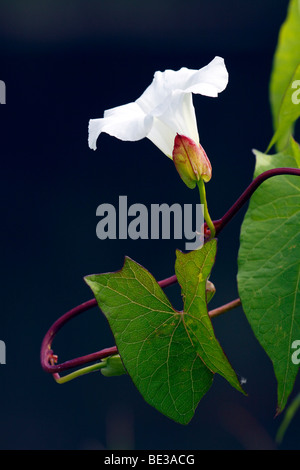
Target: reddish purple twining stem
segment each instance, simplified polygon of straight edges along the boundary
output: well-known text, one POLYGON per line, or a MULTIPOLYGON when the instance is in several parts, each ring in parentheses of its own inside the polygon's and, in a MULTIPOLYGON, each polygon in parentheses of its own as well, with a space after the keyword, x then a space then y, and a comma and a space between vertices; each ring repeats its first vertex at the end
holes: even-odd
MULTIPOLYGON (((97 301, 94 298, 72 309, 61 317, 53 324, 44 337, 41 348, 40 358, 42 367, 45 371, 53 374, 91 362, 104 358, 117 353, 116 346, 110 347, 94 353, 67 361, 61 364, 50 364, 51 359, 53 360, 53 352, 51 348, 52 341, 59 330, 70 320, 76 316, 97 305, 97 301)), ((300 169, 288 168, 276 168, 265 172, 256 177, 229 210, 225 214, 222 218, 213 222, 216 229, 216 235, 220 233, 221 231, 237 213, 250 198, 257 188, 267 179, 274 176, 283 175, 295 175, 300 176, 300 169)), ((158 284, 163 288, 167 287, 177 282, 177 277, 174 275, 166 279, 159 281, 158 284)), ((230 303, 234 303, 239 304, 239 299, 230 303)), ((216 315, 219 314, 219 309, 216 309, 216 315)))
POLYGON ((57 320, 55 322, 50 328, 46 334, 43 340, 41 348, 40 357, 42 367, 45 371, 54 373, 78 366, 96 359, 98 359, 98 354, 103 352, 102 351, 68 361, 62 364, 56 365, 50 365, 50 360, 53 356, 53 352, 51 348, 52 341, 59 330, 70 320, 78 315, 95 306, 97 303, 96 299, 92 299, 70 310, 57 320))
MULTIPOLYGON (((53 356, 53 352, 51 348, 52 341, 58 332, 66 323, 80 314, 88 310, 97 305, 97 301, 94 298, 70 310, 61 317, 50 327, 43 340, 41 348, 40 357, 42 368, 47 372, 56 373, 107 357, 118 352, 116 346, 110 347, 97 352, 70 360, 63 363, 54 365, 49 363, 53 356)), ((157 283, 163 288, 176 283, 178 278, 174 275, 157 283)))
POLYGON ((225 214, 222 218, 213 222, 215 226, 217 236, 223 228, 228 224, 237 213, 250 198, 255 191, 263 182, 271 177, 275 176, 284 175, 293 175, 300 176, 300 169, 290 168, 276 168, 264 172, 255 178, 233 205, 225 214))

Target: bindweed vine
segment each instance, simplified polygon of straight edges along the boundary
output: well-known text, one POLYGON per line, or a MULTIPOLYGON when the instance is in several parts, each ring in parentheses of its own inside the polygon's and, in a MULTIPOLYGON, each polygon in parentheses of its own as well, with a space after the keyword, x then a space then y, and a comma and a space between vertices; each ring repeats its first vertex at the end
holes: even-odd
POLYGON ((267 153, 275 146, 277 153, 271 155, 254 150, 256 161, 254 179, 221 219, 212 220, 209 212, 205 186, 213 176, 212 165, 204 149, 200 143, 192 97, 195 93, 215 98, 226 88, 229 76, 223 58, 217 56, 206 66, 198 70, 183 68, 177 71, 169 70, 155 73, 152 83, 136 101, 104 111, 104 117, 89 121, 89 147, 95 151, 98 138, 103 131, 118 139, 133 141, 148 138, 172 161, 182 181, 190 189, 198 188, 203 214, 203 243, 195 250, 186 253, 176 250, 175 274, 158 282, 144 267, 126 256, 122 270, 112 273, 88 275, 84 279, 95 297, 72 309, 55 322, 44 337, 40 357, 42 368, 53 376, 58 383, 65 383, 86 374, 100 370, 104 376, 128 374, 147 403, 178 423, 187 424, 193 417, 198 403, 211 387, 214 375, 219 374, 237 391, 246 394, 244 380, 236 374, 215 335, 211 320, 241 305, 256 338, 272 362, 277 382, 277 414, 283 411, 293 390, 300 363, 293 349, 300 339, 300 180, 293 177, 300 176, 300 148, 294 136, 295 124, 300 115, 300 104, 295 99, 295 83, 300 83, 300 17, 299 2, 291 0, 287 18, 283 26, 275 54, 270 83, 270 97, 274 131, 267 153), (60 364, 52 349, 52 343, 57 333, 66 323, 97 305, 107 319, 117 345, 60 364), (241 228, 237 280, 239 297, 213 310, 208 310, 208 305, 216 290, 210 278, 216 256, 217 238, 245 204, 249 203, 241 228), (183 311, 175 310, 163 290, 176 283, 180 285, 183 302, 183 311), (85 365, 63 377, 60 373, 85 365))
MULTIPOLYGON (((116 346, 109 347, 88 355, 69 360, 61 364, 57 364, 58 357, 53 352, 52 347, 52 343, 57 333, 65 324, 78 315, 98 305, 96 299, 92 299, 72 309, 56 321, 48 331, 44 338, 41 349, 41 365, 45 371, 52 374, 54 379, 59 383, 64 383, 85 374, 101 370, 103 375, 120 375, 126 372, 118 355, 118 351, 116 346), (98 361, 102 361, 91 366, 82 368, 63 377, 58 373, 92 362, 98 361), (110 360, 115 362, 108 362, 110 360)), ((238 212, 250 199, 252 195, 263 182, 272 177, 283 175, 289 175, 300 176, 300 169, 290 168, 278 168, 264 172, 256 177, 232 206, 221 219, 212 222, 215 229, 215 234, 219 234, 238 212)), ((208 314, 211 319, 223 314, 237 307, 241 306, 241 300, 238 298, 219 307, 208 312, 208 314)), ((158 282, 161 288, 166 288, 177 283, 177 276, 175 275, 158 282)), ((205 238, 207 242, 211 237, 211 231, 208 225, 205 223, 205 238)))

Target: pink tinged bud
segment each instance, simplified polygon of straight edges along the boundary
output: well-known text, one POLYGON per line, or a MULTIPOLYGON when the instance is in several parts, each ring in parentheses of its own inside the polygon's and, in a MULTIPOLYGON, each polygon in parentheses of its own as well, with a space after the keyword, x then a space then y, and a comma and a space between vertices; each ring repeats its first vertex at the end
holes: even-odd
POLYGON ((181 178, 188 187, 192 189, 196 186, 197 182, 202 178, 204 182, 208 182, 211 178, 212 174, 212 170, 210 162, 203 148, 200 144, 196 144, 193 140, 185 136, 177 134, 175 138, 172 157, 176 168, 181 178))

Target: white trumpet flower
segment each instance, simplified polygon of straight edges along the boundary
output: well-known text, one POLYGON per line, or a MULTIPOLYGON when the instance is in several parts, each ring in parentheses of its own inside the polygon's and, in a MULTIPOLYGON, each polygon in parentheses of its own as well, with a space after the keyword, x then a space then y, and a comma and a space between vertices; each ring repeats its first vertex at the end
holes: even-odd
POLYGON ((221 57, 215 57, 208 65, 198 70, 189 69, 184 67, 177 71, 170 70, 155 72, 152 83, 136 101, 110 109, 106 110, 103 118, 89 120, 89 136, 88 140, 90 148, 96 150, 96 143, 99 135, 103 132, 125 141, 137 141, 147 137, 168 157, 172 158, 175 138, 177 134, 184 136, 194 141, 198 146, 199 140, 195 111, 192 99, 192 93, 215 97, 226 88, 228 81, 228 73, 225 66, 224 61, 221 57))

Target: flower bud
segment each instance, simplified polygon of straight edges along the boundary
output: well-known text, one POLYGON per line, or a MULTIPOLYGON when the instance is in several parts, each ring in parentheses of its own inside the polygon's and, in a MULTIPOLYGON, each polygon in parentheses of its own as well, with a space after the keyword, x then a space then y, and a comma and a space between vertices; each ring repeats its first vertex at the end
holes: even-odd
POLYGON ((107 376, 105 377, 117 376, 121 375, 126 374, 126 370, 124 368, 123 364, 119 355, 114 355, 103 359, 102 362, 105 364, 103 368, 100 369, 102 375, 107 376))
POLYGON ((196 144, 193 140, 185 136, 177 134, 175 138, 173 151, 173 155, 172 155, 175 166, 181 178, 188 187, 192 189, 196 186, 197 181, 201 179, 205 182, 208 182, 211 178, 212 174, 212 170, 210 162, 203 148, 200 144, 196 144))
POLYGON ((207 302, 208 304, 214 295, 216 291, 216 289, 214 285, 211 281, 207 280, 206 283, 206 296, 207 302))

